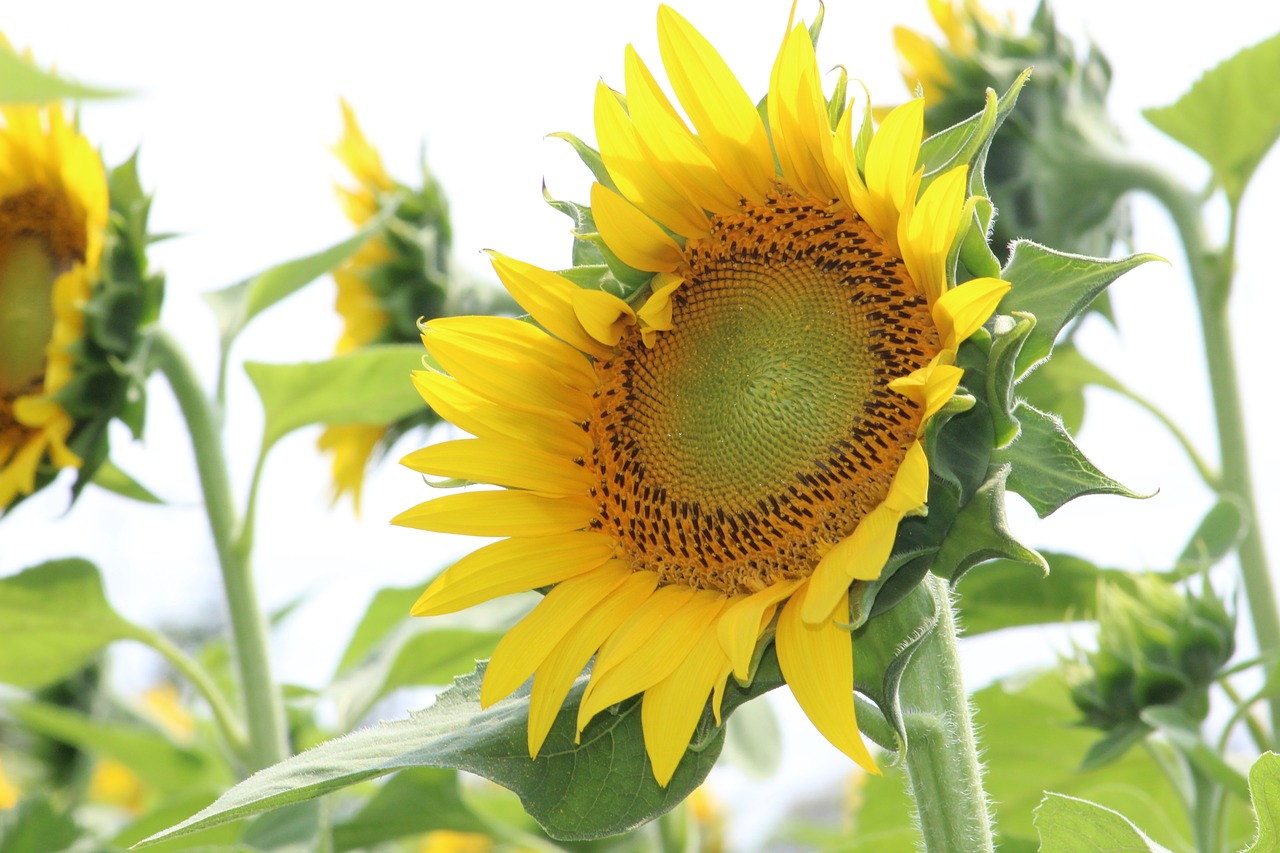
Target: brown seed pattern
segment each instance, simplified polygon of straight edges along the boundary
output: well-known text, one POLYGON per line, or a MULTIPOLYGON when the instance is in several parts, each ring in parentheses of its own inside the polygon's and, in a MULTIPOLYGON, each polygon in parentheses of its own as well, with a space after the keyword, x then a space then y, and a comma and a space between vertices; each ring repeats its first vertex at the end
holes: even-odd
POLYGON ((673 296, 673 328, 648 349, 634 331, 617 346, 615 356, 595 364, 600 381, 589 431, 596 450, 587 463, 598 475, 599 516, 592 527, 617 537, 620 555, 636 570, 655 570, 663 581, 734 594, 753 592, 781 579, 807 577, 824 554, 883 499, 907 450, 917 435, 923 410, 887 387, 889 382, 928 364, 940 346, 927 303, 908 276, 904 265, 853 211, 798 198, 781 185, 763 206, 744 205, 739 214, 717 217, 710 236, 686 245, 687 281, 673 296))

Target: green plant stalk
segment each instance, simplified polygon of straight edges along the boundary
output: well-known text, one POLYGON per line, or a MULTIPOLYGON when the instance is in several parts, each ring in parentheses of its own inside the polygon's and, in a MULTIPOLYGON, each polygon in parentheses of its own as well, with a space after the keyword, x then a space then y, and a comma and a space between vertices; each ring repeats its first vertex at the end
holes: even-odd
POLYGON ((248 736, 247 758, 250 769, 257 770, 282 760, 288 755, 284 713, 280 693, 271 676, 265 620, 258 602, 248 556, 236 546, 235 531, 236 521, 228 474, 214 410, 185 355, 168 334, 160 330, 153 337, 151 355, 154 364, 163 374, 173 390, 190 433, 207 514, 221 570, 244 699, 248 736))
MULTIPOLYGON (((1220 459, 1221 492, 1233 494, 1243 502, 1251 522, 1237 550, 1242 577, 1260 654, 1265 655, 1280 650, 1280 612, 1263 542, 1252 478, 1228 309, 1234 265, 1237 205, 1231 204, 1229 231, 1225 246, 1219 250, 1210 245, 1202 214, 1203 200, 1164 172, 1146 163, 1097 160, 1082 165, 1081 173, 1112 187, 1125 187, 1148 193, 1165 207, 1175 225, 1184 248, 1196 298, 1215 415, 1220 459)), ((1280 735, 1280 701, 1273 697, 1269 702, 1272 742, 1280 735)))
POLYGON ((1190 815, 1197 853, 1216 853, 1222 848, 1224 792, 1221 786, 1202 772, 1194 764, 1187 762, 1193 790, 1193 806, 1190 815))
POLYGON ((900 687, 900 699, 908 741, 904 761, 923 836, 924 850, 930 853, 991 853, 994 849, 990 811, 984 788, 969 699, 962 682, 957 644, 957 633, 950 591, 946 582, 929 574, 926 582, 938 605, 938 623, 920 643, 905 670, 900 687))
POLYGON ((139 628, 135 638, 160 654, 195 687, 209 705, 215 720, 232 753, 239 759, 244 759, 248 743, 243 724, 207 671, 163 634, 146 628, 139 628))

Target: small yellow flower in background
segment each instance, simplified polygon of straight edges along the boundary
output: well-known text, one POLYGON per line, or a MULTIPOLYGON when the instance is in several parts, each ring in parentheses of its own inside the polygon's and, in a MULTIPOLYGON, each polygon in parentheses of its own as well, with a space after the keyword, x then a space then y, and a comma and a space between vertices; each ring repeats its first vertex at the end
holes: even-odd
POLYGON ((438 830, 426 833, 418 849, 418 853, 490 853, 494 848, 493 840, 484 834, 460 832, 448 830, 438 830))
POLYGON ((772 634, 782 672, 807 716, 831 742, 866 769, 877 772, 856 725, 848 605, 850 583, 880 576, 901 519, 924 508, 929 468, 921 440, 925 423, 953 396, 963 372, 953 364, 958 346, 987 320, 1009 285, 991 278, 954 285, 946 260, 961 231, 967 184, 964 166, 938 176, 921 192, 922 101, 912 101, 887 115, 860 161, 850 109, 832 129, 812 42, 803 23, 789 28, 771 75, 766 121, 715 49, 682 16, 665 6, 658 11, 659 42, 667 76, 694 128, 690 131, 634 49, 626 49, 626 97, 599 84, 595 104, 595 130, 610 183, 592 187, 591 211, 603 242, 622 262, 653 277, 634 303, 494 252, 493 265, 504 285, 544 330, 514 319, 462 317, 424 323, 421 339, 444 373, 426 369, 413 377, 422 395, 442 416, 476 437, 427 446, 402 460, 417 472, 505 487, 443 496, 402 513, 394 522, 427 530, 506 538, 477 550, 438 576, 414 607, 416 616, 453 612, 505 594, 554 587, 497 646, 484 677, 480 704, 492 705, 533 676, 527 747, 536 757, 574 681, 593 656, 596 660, 576 717, 579 732, 599 711, 641 692, 645 746, 659 784, 669 783, 709 698, 717 718, 728 677, 747 680, 756 646, 772 634))
POLYGON ((116 807, 130 814, 137 814, 141 812, 146 802, 146 787, 140 777, 126 765, 115 759, 106 757, 97 759, 94 763, 86 795, 87 800, 92 803, 116 807))
POLYGON ((20 795, 19 790, 8 778, 4 770, 3 762, 0 762, 0 810, 12 809, 17 803, 20 795))
POLYGON ((151 688, 142 693, 142 711, 171 737, 180 742, 186 742, 191 740, 195 732, 194 720, 187 708, 182 705, 179 691, 172 683, 166 682, 151 688))
MULTIPOLYGON (((361 228, 388 209, 392 213, 383 226, 333 273, 337 288, 336 310, 343 320, 343 329, 335 349, 338 355, 376 344, 417 342, 416 320, 463 312, 490 313, 496 303, 481 289, 465 285, 450 266, 451 231, 446 200, 438 183, 423 164, 421 187, 414 189, 390 177, 380 155, 359 126, 351 105, 342 101, 344 132, 334 151, 353 179, 351 186, 339 186, 336 193, 350 222, 361 228)), ((374 458, 407 430, 439 420, 425 406, 422 412, 393 424, 344 424, 327 427, 317 442, 321 451, 331 455, 335 501, 348 493, 358 513, 365 473, 374 458)))
POLYGON ((36 489, 38 469, 45 463, 59 469, 81 466, 82 458, 67 446, 76 423, 58 398, 77 373, 74 350, 85 335, 85 309, 99 270, 108 213, 107 182, 102 162, 87 140, 68 122, 60 105, 42 106, 6 106, 0 109, 0 309, 0 510, 36 489))

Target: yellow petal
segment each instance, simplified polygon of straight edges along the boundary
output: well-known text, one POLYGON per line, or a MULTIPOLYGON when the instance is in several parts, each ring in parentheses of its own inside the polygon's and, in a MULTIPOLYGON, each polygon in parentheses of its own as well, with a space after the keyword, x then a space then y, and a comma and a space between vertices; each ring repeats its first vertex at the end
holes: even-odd
POLYGON ((953 351, 987 321, 998 306, 1003 297, 1011 288, 1008 282, 992 278, 981 278, 971 280, 943 293, 933 307, 933 316, 945 349, 953 351))
POLYGON ((485 490, 447 494, 422 503, 394 517, 390 522, 395 525, 443 533, 493 537, 513 536, 522 537, 551 535, 584 529, 599 512, 599 505, 589 497, 549 497, 530 492, 514 490, 485 490))
POLYGON ((672 327, 672 308, 671 297, 679 287, 685 283, 685 279, 680 276, 669 273, 659 273, 650 281, 651 295, 636 312, 637 320, 640 325, 645 344, 651 347, 656 340, 656 332, 669 331, 672 327))
POLYGON ((928 462, 922 443, 917 440, 911 444, 895 476, 884 504, 891 509, 903 513, 913 512, 926 504, 929 474, 928 462))
POLYGON ((936 358, 931 364, 916 370, 907 376, 892 380, 889 384, 890 389, 907 397, 925 408, 925 412, 922 425, 950 400, 956 390, 963 375, 963 369, 942 362, 936 358))
POLYGON ((477 316, 438 317, 422 326, 423 332, 446 331, 489 343, 507 357, 545 364, 551 368, 551 374, 567 385, 591 393, 596 389, 595 372, 589 360, 577 349, 550 336, 535 324, 509 317, 477 316))
POLYGON ((946 262, 959 228, 960 219, 965 207, 965 195, 967 188, 967 166, 958 166, 934 180, 911 210, 911 214, 900 221, 899 240, 903 258, 911 277, 920 291, 926 295, 929 305, 933 306, 946 289, 947 281, 946 262))
POLYGON ((839 602, 847 599, 848 588, 854 580, 872 580, 879 577, 892 550, 902 513, 882 504, 870 511, 861 519, 852 534, 839 542, 824 556, 815 569, 806 592, 806 603, 801 615, 807 624, 821 624, 831 620, 833 611, 839 614, 839 602))
POLYGON ((487 707, 509 695, 533 674, 557 645, 579 625, 585 614, 589 613, 632 574, 621 561, 612 560, 599 568, 557 584, 532 611, 506 633, 496 647, 486 668, 480 695, 481 708, 487 707))
POLYGON ((528 744, 531 757, 536 757, 571 688, 587 663, 609 636, 651 596, 657 584, 657 575, 652 572, 635 572, 630 575, 617 590, 603 599, 595 608, 581 616, 575 626, 538 667, 532 687, 529 715, 528 744))
POLYGON ((749 677, 749 669, 755 648, 761 634, 764 615, 770 608, 788 597, 804 583, 804 579, 781 581, 755 593, 732 600, 726 610, 717 621, 719 641, 733 668, 733 672, 738 679, 744 681, 749 677))
POLYGON ((642 146, 655 170, 669 182, 680 189, 683 195, 699 208, 722 214, 731 213, 739 207, 740 195, 725 183, 703 145, 688 129, 634 49, 628 44, 625 54, 627 105, 632 122, 642 146))
POLYGON ((635 313, 627 303, 610 293, 598 290, 576 289, 572 297, 572 304, 575 315, 582 328, 596 341, 608 347, 612 347, 618 343, 628 327, 635 323, 635 313))
POLYGON ((866 211, 860 211, 872 228, 896 250, 898 239, 898 217, 910 198, 914 201, 913 180, 918 180, 915 175, 920 146, 923 136, 923 99, 917 98, 896 108, 885 118, 871 140, 864 165, 865 184, 868 190, 870 205, 866 211))
POLYGON ((591 187, 591 208, 596 225, 606 244, 624 263, 638 270, 658 272, 673 272, 682 262, 683 254, 681 248, 656 223, 618 194, 598 183, 591 187))
POLYGON ((497 439, 477 438, 443 442, 412 452, 401 459, 401 464, 423 474, 530 490, 552 496, 586 496, 596 480, 584 467, 566 458, 555 456, 524 444, 497 439))
POLYGON ((858 169, 854 147, 853 128, 853 115, 855 111, 851 104, 843 113, 836 129, 836 139, 833 149, 843 177, 843 183, 837 185, 840 197, 847 206, 866 218, 864 213, 871 205, 870 197, 858 169))
POLYGON ((688 746, 710 694, 718 679, 724 679, 726 658, 720 646, 715 625, 711 623, 693 643, 689 655, 669 676, 646 690, 642 700, 641 719, 646 751, 651 761, 655 778, 661 787, 668 784, 688 746))
POLYGON ((601 82, 597 85, 595 105, 595 124, 601 155, 607 170, 621 193, 647 215, 672 231, 687 238, 705 237, 709 232, 709 221, 703 210, 657 172, 642 145, 636 130, 614 91, 601 82))
POLYGON ((432 370, 422 370, 411 373, 411 380, 424 400, 443 418, 463 430, 479 438, 491 438, 520 442, 568 459, 590 456, 593 446, 589 434, 567 414, 530 405, 525 396, 516 397, 504 396, 490 387, 486 396, 448 376, 432 370))
MULTIPOLYGON (((636 633, 648 633, 648 640, 635 649, 628 643, 606 643, 597 658, 590 681, 579 708, 577 725, 579 731, 598 713, 611 705, 643 691, 669 675, 689 654, 694 641, 712 625, 714 619, 722 610, 726 600, 722 594, 706 590, 699 591, 679 602, 679 596, 660 596, 661 589, 634 615, 639 628, 636 633)), ((619 630, 620 635, 629 629, 625 623, 619 630)))
POLYGON ((604 565, 612 556, 614 543, 611 537, 596 533, 576 532, 543 537, 506 539, 485 546, 467 555, 440 574, 416 602, 411 611, 414 616, 429 616, 458 611, 495 598, 567 580, 604 565))
POLYGON ((438 330, 430 324, 422 337, 428 352, 456 379, 484 396, 497 399, 522 398, 530 405, 542 410, 562 413, 576 422, 586 421, 591 415, 591 398, 582 390, 570 387, 563 382, 563 374, 555 373, 555 367, 515 348, 507 348, 476 338, 438 330))
POLYGON ((770 84, 768 116, 774 145, 786 181, 808 195, 820 198, 835 198, 838 193, 830 176, 834 160, 832 137, 824 98, 820 87, 813 45, 806 28, 799 24, 787 36, 775 62, 770 84))
MULTIPOLYGON (((850 634, 828 619, 815 625, 800 617, 805 605, 806 589, 796 594, 783 608, 779 618, 775 642, 780 669, 798 703, 812 723, 826 739, 870 773, 880 773, 858 731, 853 694, 853 655, 850 634)), ((847 593, 836 602, 836 611, 848 611, 847 593)))
POLYGON ((605 350, 581 325, 574 309, 574 298, 582 289, 558 274, 490 251, 491 261, 499 278, 515 300, 541 325, 553 335, 580 350, 595 355, 603 354, 605 350))
POLYGON ((715 49, 690 23, 669 7, 662 5, 658 13, 659 44, 664 66, 676 95, 727 184, 743 197, 758 203, 763 202, 775 176, 774 160, 766 131, 753 102, 715 49))

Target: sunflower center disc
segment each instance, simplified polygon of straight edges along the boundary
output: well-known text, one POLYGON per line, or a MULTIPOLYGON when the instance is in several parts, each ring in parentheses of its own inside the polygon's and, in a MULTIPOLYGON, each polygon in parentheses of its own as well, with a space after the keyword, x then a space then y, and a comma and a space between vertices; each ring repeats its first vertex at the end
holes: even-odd
POLYGON ((826 549, 850 533, 860 518, 882 500, 920 422, 920 408, 887 388, 889 382, 927 364, 939 348, 929 311, 901 263, 854 213, 801 203, 782 190, 765 205, 716 219, 710 237, 687 244, 687 281, 673 295, 672 327, 649 349, 636 333, 619 344, 617 357, 600 364, 599 412, 592 422, 602 505, 600 527, 618 537, 622 554, 635 569, 657 570, 663 581, 735 593, 754 591, 782 579, 808 576, 826 549))

